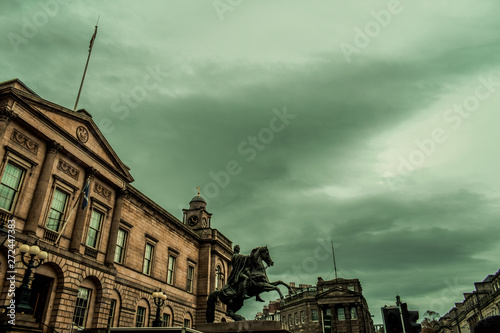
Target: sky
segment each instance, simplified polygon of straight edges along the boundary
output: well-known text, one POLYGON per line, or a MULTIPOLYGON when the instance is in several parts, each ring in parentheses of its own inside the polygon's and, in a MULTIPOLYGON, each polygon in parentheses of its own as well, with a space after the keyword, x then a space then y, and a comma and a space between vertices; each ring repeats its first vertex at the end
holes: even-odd
MULTIPOLYGON (((99 26, 78 108, 86 108, 135 179, 133 185, 180 219, 199 185, 212 216, 212 225, 241 247, 242 253, 249 253, 253 247, 268 245, 275 265, 267 269, 270 280, 315 284, 318 278, 334 279, 331 245, 333 241, 340 278, 359 278, 375 323, 382 323, 380 307, 394 304, 396 293, 415 311, 433 310, 443 315, 481 280, 499 270, 500 157, 497 146, 500 117, 500 2, 492 1, 441 0, 337 1, 260 0, 82 1, 43 0, 2 2, 0 14, 0 81, 18 78, 43 98, 73 109, 97 18, 99 26)), ((240 313, 251 319, 263 304, 249 299, 240 313)), ((272 301, 279 295, 269 292, 264 298, 272 301)))

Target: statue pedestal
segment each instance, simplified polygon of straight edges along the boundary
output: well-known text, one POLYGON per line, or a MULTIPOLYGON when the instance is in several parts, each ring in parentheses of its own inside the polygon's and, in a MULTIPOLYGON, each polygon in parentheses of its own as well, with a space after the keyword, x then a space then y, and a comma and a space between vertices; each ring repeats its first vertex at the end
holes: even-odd
POLYGON ((285 327, 284 329, 282 322, 278 321, 272 321, 254 320, 252 321, 224 322, 225 323, 198 324, 196 330, 200 331, 204 333, 240 333, 245 332, 250 333, 254 332, 257 333, 290 333, 285 327))

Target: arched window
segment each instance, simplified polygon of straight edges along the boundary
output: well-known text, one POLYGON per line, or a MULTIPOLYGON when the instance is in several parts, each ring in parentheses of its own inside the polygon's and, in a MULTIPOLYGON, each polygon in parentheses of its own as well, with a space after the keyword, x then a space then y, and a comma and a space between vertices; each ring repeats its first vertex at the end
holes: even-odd
POLYGON ((73 317, 73 326, 77 326, 79 328, 90 328, 92 324, 92 320, 94 312, 96 308, 96 302, 97 295, 100 291, 98 287, 94 281, 99 281, 95 278, 88 277, 82 281, 78 289, 73 317))
POLYGON ((189 312, 185 315, 184 320, 183 326, 187 328, 191 328, 192 326, 192 321, 193 323, 192 316, 189 312))
POLYGON ((149 303, 144 298, 139 300, 136 311, 135 326, 138 327, 146 327, 148 326, 149 310, 149 303))
POLYGON ((163 327, 169 327, 173 326, 173 312, 169 305, 164 308, 164 310, 162 319, 163 325, 163 327))
POLYGON ((217 265, 216 270, 216 277, 215 286, 216 290, 217 290, 221 289, 224 284, 224 273, 220 265, 217 265))
POLYGON ((108 328, 113 327, 118 327, 119 325, 119 318, 121 306, 121 299, 119 293, 115 290, 111 290, 110 302, 109 304, 110 306, 108 316, 107 326, 108 328))

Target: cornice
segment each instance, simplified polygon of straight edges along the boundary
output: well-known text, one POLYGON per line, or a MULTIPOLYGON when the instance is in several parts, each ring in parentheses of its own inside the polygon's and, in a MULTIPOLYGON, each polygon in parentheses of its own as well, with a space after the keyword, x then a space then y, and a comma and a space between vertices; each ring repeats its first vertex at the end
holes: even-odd
MULTIPOLYGON (((122 181, 124 183, 128 183, 133 182, 133 178, 129 172, 127 167, 116 155, 109 144, 103 136, 98 134, 98 130, 91 118, 81 115, 72 115, 65 112, 64 115, 72 117, 88 124, 93 133, 106 148, 107 151, 111 154, 118 164, 122 164, 122 168, 117 168, 102 158, 88 147, 80 142, 77 138, 72 135, 56 123, 42 112, 38 110, 24 100, 26 98, 32 99, 33 96, 19 90, 8 88, 8 90, 16 90, 10 94, 16 101, 16 107, 33 114, 34 116, 38 117, 50 128, 70 142, 75 149, 79 150, 96 162, 102 167, 122 181), (28 96, 18 96, 22 94, 28 96)), ((21 117, 16 118, 32 128, 47 140, 51 139, 47 137, 37 129, 32 127, 33 126, 21 117)), ((6 96, 0 93, 0 99, 6 96)), ((64 109, 60 105, 58 109, 64 109)), ((50 104, 54 104, 47 101, 45 101, 50 104)))

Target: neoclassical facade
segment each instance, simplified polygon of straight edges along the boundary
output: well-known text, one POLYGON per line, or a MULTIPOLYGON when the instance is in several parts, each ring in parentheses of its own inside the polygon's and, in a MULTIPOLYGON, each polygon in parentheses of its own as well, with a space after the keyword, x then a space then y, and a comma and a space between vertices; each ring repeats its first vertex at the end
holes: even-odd
MULTIPOLYGON (((128 167, 121 161, 94 122, 90 113, 84 110, 73 111, 43 99, 17 79, 0 83, 0 217, 2 221, 15 220, 16 245, 36 243, 49 254, 43 265, 33 272, 31 303, 33 315, 44 331, 50 328, 67 333, 72 327, 96 328, 142 326, 150 326, 157 312, 151 294, 160 288, 168 297, 160 315, 165 325, 193 327, 205 321, 206 300, 210 292, 222 286, 228 273, 232 251, 232 242, 216 229, 212 228, 211 214, 207 212, 205 200, 199 195, 195 196, 184 211, 182 222, 131 185, 133 178, 128 167)), ((7 273, 7 248, 5 243, 0 249, 0 306, 9 304, 7 273)), ((16 287, 20 285, 25 270, 18 253, 16 257, 16 287)), ((225 320, 223 306, 217 305, 216 321, 225 320)))
POLYGON ((494 274, 488 275, 483 281, 475 283, 475 290, 469 293, 465 293, 463 302, 454 304, 456 305, 438 321, 438 327, 434 330, 439 333, 474 333, 474 327, 480 321, 491 316, 500 315, 500 270, 494 274))
POLYGON ((283 303, 279 301, 270 302, 264 309, 262 313, 257 314, 256 319, 281 321, 290 332, 302 332, 319 333, 323 332, 340 333, 374 333, 374 327, 367 303, 362 293, 362 288, 359 279, 347 279, 339 278, 331 280, 324 280, 319 277, 316 286, 302 284, 297 287, 291 282, 293 293, 286 296, 283 303))

